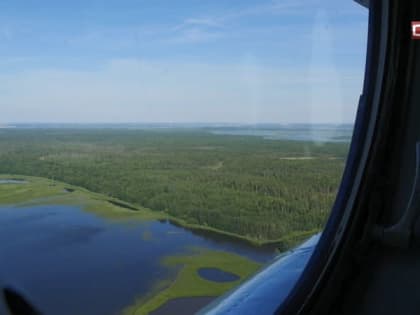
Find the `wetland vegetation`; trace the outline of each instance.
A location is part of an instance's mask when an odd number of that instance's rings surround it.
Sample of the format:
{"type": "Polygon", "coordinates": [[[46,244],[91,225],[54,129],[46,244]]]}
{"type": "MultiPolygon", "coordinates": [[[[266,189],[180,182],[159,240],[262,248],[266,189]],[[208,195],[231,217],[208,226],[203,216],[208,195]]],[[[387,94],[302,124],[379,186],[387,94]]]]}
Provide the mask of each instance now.
{"type": "Polygon", "coordinates": [[[257,271],[261,265],[238,255],[224,252],[212,251],[207,251],[200,249],[195,249],[192,255],[167,256],[162,262],[165,266],[172,268],[181,268],[176,278],[173,282],[167,283],[162,283],[158,294],[147,300],[141,299],[134,305],[125,310],[124,314],[129,315],[146,315],[164,305],[168,302],[179,298],[210,297],[218,296],[238,285],[242,281],[257,271]],[[214,268],[237,275],[238,279],[234,281],[225,282],[217,281],[210,281],[202,278],[199,274],[199,270],[203,268],[214,268]]]}

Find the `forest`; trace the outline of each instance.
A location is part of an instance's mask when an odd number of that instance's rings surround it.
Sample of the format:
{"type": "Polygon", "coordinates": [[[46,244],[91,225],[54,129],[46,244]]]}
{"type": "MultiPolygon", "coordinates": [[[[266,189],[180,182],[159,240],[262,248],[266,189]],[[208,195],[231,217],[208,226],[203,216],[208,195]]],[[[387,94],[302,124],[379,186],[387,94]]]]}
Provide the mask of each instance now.
{"type": "Polygon", "coordinates": [[[324,225],[333,203],[341,179],[349,144],[344,142],[316,143],[302,141],[268,140],[258,136],[216,135],[202,129],[171,129],[136,130],[122,129],[0,129],[0,173],[37,176],[61,181],[160,212],[165,213],[186,223],[231,233],[255,240],[266,241],[281,239],[290,235],[307,234],[320,230],[324,225]]]}

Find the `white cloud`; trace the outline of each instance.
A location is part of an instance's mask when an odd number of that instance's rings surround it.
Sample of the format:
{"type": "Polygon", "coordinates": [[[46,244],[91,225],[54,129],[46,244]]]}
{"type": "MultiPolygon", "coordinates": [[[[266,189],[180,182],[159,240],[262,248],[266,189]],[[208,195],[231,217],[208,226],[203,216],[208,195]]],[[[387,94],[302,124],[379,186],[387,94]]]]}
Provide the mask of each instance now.
{"type": "Polygon", "coordinates": [[[210,27],[222,27],[223,25],[221,22],[216,19],[212,18],[189,18],[184,21],[185,26],[186,25],[196,25],[210,27]]]}
{"type": "MultiPolygon", "coordinates": [[[[328,15],[336,17],[340,15],[354,15],[360,18],[361,16],[367,19],[367,12],[357,4],[345,5],[339,1],[331,1],[309,0],[302,1],[290,0],[276,0],[272,1],[261,2],[257,5],[247,6],[219,14],[195,16],[186,19],[180,24],[173,27],[174,33],[169,35],[174,37],[168,42],[200,42],[246,34],[256,32],[266,31],[266,33],[276,34],[281,27],[289,33],[292,30],[297,28],[296,19],[294,25],[279,19],[286,16],[288,21],[292,17],[298,18],[302,27],[311,22],[316,12],[323,12],[328,15]],[[266,25],[262,27],[251,26],[247,26],[250,18],[258,17],[258,18],[271,16],[277,16],[280,22],[276,29],[266,25]]],[[[357,29],[359,38],[363,31],[360,24],[358,25],[352,25],[351,30],[357,29]]],[[[339,31],[345,31],[349,28],[345,25],[338,24],[334,26],[339,31]]]]}
{"type": "Polygon", "coordinates": [[[185,44],[190,43],[194,43],[207,42],[222,38],[226,36],[226,33],[211,31],[206,30],[198,27],[192,27],[190,28],[186,28],[162,40],[162,42],[169,43],[185,44]]]}

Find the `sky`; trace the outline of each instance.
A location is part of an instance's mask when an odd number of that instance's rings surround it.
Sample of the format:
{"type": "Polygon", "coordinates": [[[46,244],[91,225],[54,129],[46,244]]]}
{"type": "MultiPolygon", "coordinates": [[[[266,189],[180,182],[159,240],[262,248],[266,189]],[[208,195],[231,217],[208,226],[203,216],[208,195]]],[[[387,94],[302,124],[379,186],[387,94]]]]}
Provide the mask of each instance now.
{"type": "Polygon", "coordinates": [[[368,11],[351,0],[104,0],[77,0],[67,1],[45,0],[2,0],[0,4],[0,123],[49,122],[72,123],[177,122],[271,123],[353,123],[357,102],[362,89],[366,48],[368,11]]]}

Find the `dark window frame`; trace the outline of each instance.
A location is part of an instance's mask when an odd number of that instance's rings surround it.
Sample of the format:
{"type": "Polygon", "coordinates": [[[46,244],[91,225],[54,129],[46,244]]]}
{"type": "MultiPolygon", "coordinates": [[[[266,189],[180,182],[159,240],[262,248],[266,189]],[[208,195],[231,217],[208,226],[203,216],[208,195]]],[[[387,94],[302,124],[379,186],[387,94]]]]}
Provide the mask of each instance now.
{"type": "Polygon", "coordinates": [[[355,215],[355,206],[362,189],[362,183],[366,174],[366,168],[371,157],[371,152],[377,129],[377,124],[380,111],[384,74],[386,70],[388,35],[389,1],[371,0],[369,6],[368,40],[363,91],[360,97],[354,130],[346,165],[338,193],[329,218],[318,243],[306,267],[297,283],[286,299],[277,309],[276,314],[280,315],[293,314],[306,314],[317,294],[327,280],[329,274],[337,259],[338,253],[348,230],[351,222],[355,215]]]}

